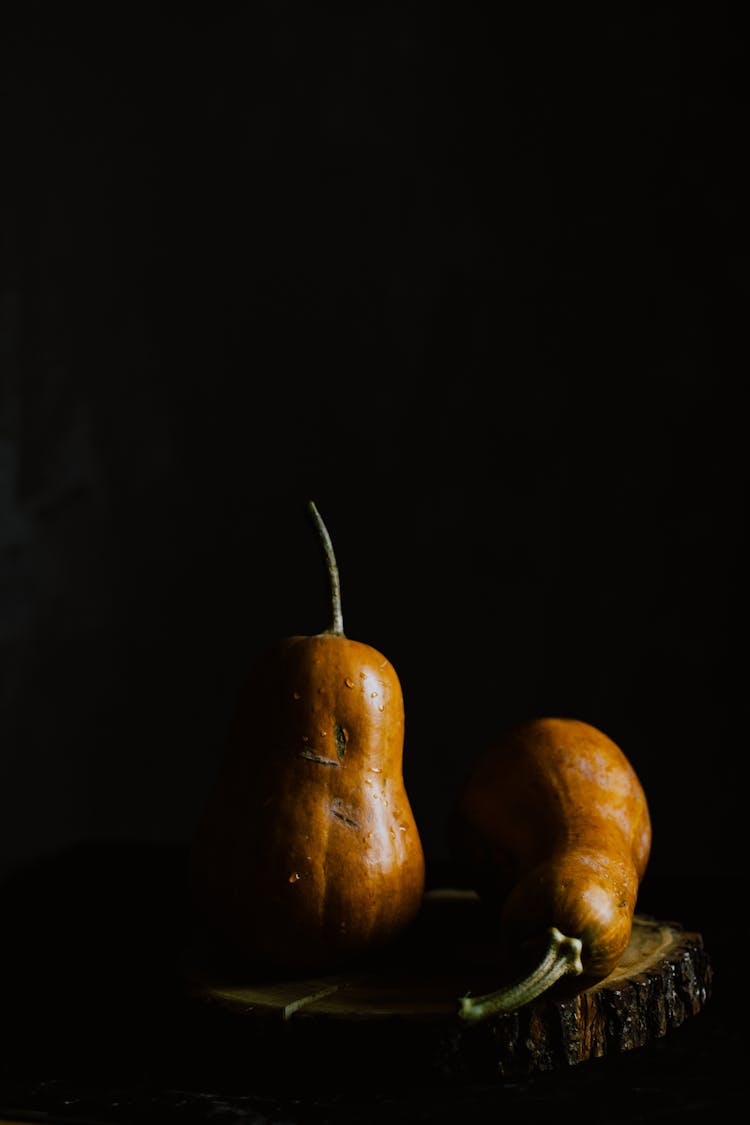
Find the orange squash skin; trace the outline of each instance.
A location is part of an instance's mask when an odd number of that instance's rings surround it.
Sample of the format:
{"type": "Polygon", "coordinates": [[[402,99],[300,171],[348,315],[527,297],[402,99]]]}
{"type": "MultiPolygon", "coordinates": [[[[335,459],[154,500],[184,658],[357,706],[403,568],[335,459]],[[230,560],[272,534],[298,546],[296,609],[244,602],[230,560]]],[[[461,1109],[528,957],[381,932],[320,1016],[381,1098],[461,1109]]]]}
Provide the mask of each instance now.
{"type": "Polygon", "coordinates": [[[539,718],[517,724],[478,758],[462,790],[453,816],[452,841],[481,897],[497,909],[500,925],[513,942],[532,938],[551,926],[582,941],[583,977],[589,981],[602,979],[616,967],[630,939],[638,892],[649,858],[652,834],[648,804],[638,777],[621,749],[596,727],[570,718],[539,718]]]}
{"type": "Polygon", "coordinates": [[[194,904],[215,931],[246,959],[284,970],[317,972],[396,938],[417,916],[424,892],[425,864],[422,845],[403,780],[404,706],[400,682],[393,666],[373,647],[330,632],[311,636],[292,636],[279,642],[256,664],[231,729],[225,759],[192,846],[191,875],[194,904]]]}

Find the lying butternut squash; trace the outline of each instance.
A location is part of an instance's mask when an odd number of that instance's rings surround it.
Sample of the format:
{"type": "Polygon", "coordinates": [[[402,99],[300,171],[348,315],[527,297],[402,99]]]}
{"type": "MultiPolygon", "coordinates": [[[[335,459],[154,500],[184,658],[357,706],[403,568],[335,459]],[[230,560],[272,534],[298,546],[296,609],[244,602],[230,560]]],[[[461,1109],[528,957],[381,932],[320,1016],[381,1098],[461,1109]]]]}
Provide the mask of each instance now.
{"type": "Polygon", "coordinates": [[[528,975],[486,996],[461,998],[460,1017],[473,1022],[497,1011],[510,1011],[533,1000],[566,974],[580,977],[582,987],[604,978],[616,967],[629,941],[638,893],[651,850],[651,822],[645,794],[636,773],[620,748],[599,729],[573,718],[537,718],[517,724],[478,757],[461,791],[452,822],[452,841],[478,893],[496,912],[501,932],[511,945],[547,941],[539,960],[528,975]]]}

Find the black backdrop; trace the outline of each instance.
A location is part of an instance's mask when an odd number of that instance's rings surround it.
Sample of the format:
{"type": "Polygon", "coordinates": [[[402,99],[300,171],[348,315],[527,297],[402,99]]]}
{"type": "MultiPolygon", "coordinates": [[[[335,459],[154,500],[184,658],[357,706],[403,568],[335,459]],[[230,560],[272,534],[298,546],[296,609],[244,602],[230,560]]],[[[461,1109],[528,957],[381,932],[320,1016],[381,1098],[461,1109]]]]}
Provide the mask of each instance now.
{"type": "Polygon", "coordinates": [[[82,840],[187,841],[215,767],[235,696],[251,657],[272,638],[327,626],[325,577],[304,504],[313,497],[329,527],[341,567],[346,632],[383,650],[400,673],[407,707],[405,777],[429,857],[445,856],[444,825],[454,794],[471,758],[505,723],[528,714],[568,713],[599,725],[627,751],[649,794],[654,824],[653,870],[686,875],[741,869],[744,641],[740,625],[746,422],[740,403],[747,272],[743,163],[747,53],[736,5],[519,6],[270,4],[53,6],[30,2],[3,13],[2,364],[2,722],[0,862],[9,871],[82,840]]]}

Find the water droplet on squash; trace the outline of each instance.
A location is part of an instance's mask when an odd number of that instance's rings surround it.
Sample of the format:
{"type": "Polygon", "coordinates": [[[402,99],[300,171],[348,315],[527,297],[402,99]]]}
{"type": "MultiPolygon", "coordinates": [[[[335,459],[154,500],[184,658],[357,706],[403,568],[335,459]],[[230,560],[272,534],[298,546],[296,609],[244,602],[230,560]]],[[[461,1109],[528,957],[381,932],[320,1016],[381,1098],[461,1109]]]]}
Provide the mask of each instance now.
{"type": "Polygon", "coordinates": [[[288,882],[291,884],[293,884],[300,880],[301,876],[298,872],[292,872],[289,877],[288,882]]]}
{"type": "Polygon", "coordinates": [[[369,785],[372,785],[372,779],[366,778],[365,779],[365,783],[369,785]]]}
{"type": "Polygon", "coordinates": [[[370,698],[376,698],[378,694],[378,693],[374,691],[370,693],[370,698]]]}
{"type": "Polygon", "coordinates": [[[322,737],[326,737],[328,732],[324,729],[322,729],[320,730],[320,734],[322,737]]]}
{"type": "Polygon", "coordinates": [[[370,772],[377,773],[381,773],[382,769],[379,767],[370,767],[370,772]]]}
{"type": "Polygon", "coordinates": [[[378,705],[378,709],[380,712],[384,712],[385,708],[383,704],[378,705]]]}
{"type": "Polygon", "coordinates": [[[352,690],[354,686],[354,681],[349,677],[347,676],[344,680],[345,685],[352,690]]]}
{"type": "Polygon", "coordinates": [[[300,700],[301,696],[300,692],[296,690],[294,691],[293,692],[293,699],[296,701],[300,700]]]}
{"type": "Polygon", "coordinates": [[[399,831],[404,832],[408,831],[407,830],[406,826],[402,825],[399,826],[399,831]]]}

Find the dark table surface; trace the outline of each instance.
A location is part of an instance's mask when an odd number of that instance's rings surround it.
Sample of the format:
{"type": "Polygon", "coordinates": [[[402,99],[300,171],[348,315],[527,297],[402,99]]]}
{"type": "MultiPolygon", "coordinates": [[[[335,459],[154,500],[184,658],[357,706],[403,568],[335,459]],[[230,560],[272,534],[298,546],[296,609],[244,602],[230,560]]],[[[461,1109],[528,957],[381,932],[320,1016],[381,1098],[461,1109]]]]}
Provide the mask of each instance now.
{"type": "MultiPolygon", "coordinates": [[[[452,1082],[407,1064],[395,1075],[386,1058],[333,1057],[324,1072],[308,1073],[291,1058],[270,1069],[263,1060],[227,1052],[200,1030],[187,1006],[177,963],[186,928],[185,857],[180,847],[108,844],[83,846],[10,877],[0,888],[0,944],[4,978],[0,1032],[0,1119],[101,1124],[155,1122],[167,1125],[196,1122],[300,1123],[497,1121],[520,1123],[568,1120],[636,1125],[644,1123],[722,1121],[745,1090],[747,1058],[739,920],[730,880],[646,877],[638,908],[702,934],[713,968],[713,994],[702,1011],[662,1039],[636,1050],[515,1081],[452,1082]]],[[[444,885],[451,873],[432,868],[431,883],[444,885]]]]}

